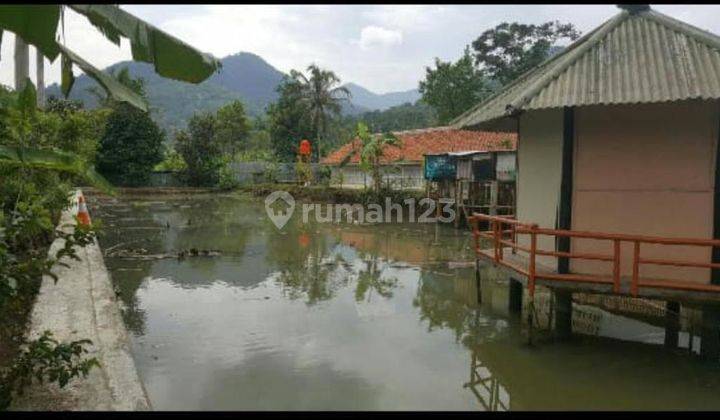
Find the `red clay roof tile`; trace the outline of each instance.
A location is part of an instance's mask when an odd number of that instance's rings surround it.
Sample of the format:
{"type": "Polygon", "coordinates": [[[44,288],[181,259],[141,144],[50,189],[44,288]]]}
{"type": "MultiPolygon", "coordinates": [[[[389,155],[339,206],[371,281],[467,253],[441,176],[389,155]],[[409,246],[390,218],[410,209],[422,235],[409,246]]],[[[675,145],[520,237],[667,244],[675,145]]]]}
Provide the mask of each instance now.
{"type": "MultiPolygon", "coordinates": [[[[517,150],[517,133],[509,133],[466,130],[458,130],[446,127],[394,132],[401,142],[400,146],[386,146],[380,162],[384,164],[399,162],[418,163],[423,161],[423,155],[449,152],[517,150]]],[[[357,138],[332,152],[322,160],[323,164],[338,165],[350,154],[352,154],[348,164],[358,164],[360,160],[359,155],[360,140],[357,138]]]]}

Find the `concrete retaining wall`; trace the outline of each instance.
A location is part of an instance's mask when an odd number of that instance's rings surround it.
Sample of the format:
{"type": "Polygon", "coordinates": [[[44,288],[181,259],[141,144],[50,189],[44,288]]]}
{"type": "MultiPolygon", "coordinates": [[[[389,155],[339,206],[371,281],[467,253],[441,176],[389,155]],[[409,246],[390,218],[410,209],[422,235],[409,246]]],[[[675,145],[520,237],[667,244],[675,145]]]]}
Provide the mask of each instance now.
{"type": "MultiPolygon", "coordinates": [[[[44,276],[31,317],[31,324],[28,332],[29,338],[37,338],[46,330],[50,330],[59,341],[89,339],[93,341],[90,357],[98,358],[102,368],[93,368],[87,378],[76,379],[62,389],[55,385],[35,385],[22,397],[16,400],[13,408],[17,410],[150,410],[151,406],[145,390],[139,378],[131,352],[129,336],[122,319],[114,290],[99,247],[97,242],[77,250],[80,261],[65,259],[69,267],[56,266],[53,270],[60,277],[56,284],[50,276],[44,276]]],[[[76,204],[61,215],[60,225],[65,229],[73,229],[77,208],[76,204]]],[[[63,245],[62,239],[58,239],[51,245],[50,252],[53,256],[63,245]]],[[[75,201],[81,193],[77,191],[75,201]]]]}

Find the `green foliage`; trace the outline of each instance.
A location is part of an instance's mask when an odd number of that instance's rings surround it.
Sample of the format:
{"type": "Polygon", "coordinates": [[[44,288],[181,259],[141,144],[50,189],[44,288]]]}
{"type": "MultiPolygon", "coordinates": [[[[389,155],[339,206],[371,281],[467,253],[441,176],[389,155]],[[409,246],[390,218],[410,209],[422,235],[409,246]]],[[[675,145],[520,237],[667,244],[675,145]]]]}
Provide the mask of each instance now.
{"type": "Polygon", "coordinates": [[[162,162],[161,162],[153,168],[153,171],[182,171],[186,169],[186,165],[181,155],[173,148],[171,149],[166,149],[165,157],[162,162]]]}
{"type": "Polygon", "coordinates": [[[20,35],[24,41],[38,47],[42,52],[46,56],[52,61],[56,58],[59,52],[56,40],[56,32],[61,11],[59,5],[2,5],[0,8],[0,29],[4,29],[20,35]]]}
{"type": "Polygon", "coordinates": [[[350,117],[346,119],[355,127],[358,121],[364,121],[372,132],[380,132],[399,131],[432,127],[438,124],[438,118],[434,108],[422,101],[417,101],[415,104],[407,103],[389,108],[381,111],[377,110],[364,113],[357,117],[350,117]]]}
{"type": "Polygon", "coordinates": [[[319,168],[317,180],[318,184],[326,186],[330,186],[331,180],[332,171],[330,167],[324,165],[319,168]]]}
{"type": "Polygon", "coordinates": [[[85,357],[89,352],[87,346],[92,345],[91,340],[80,340],[67,343],[61,343],[54,339],[50,331],[46,331],[37,339],[29,341],[24,344],[19,354],[14,360],[11,366],[0,371],[0,410],[6,410],[10,405],[14,396],[21,396],[27,387],[31,385],[34,381],[56,383],[63,388],[74,378],[87,376],[93,367],[100,367],[99,361],[95,357],[89,358],[85,357]]]}
{"type": "Polygon", "coordinates": [[[34,87],[29,80],[23,92],[18,94],[5,90],[0,93],[0,100],[6,104],[0,112],[0,161],[7,165],[18,167],[30,167],[51,169],[65,172],[76,178],[81,178],[108,192],[113,192],[108,182],[96,173],[92,166],[99,137],[104,128],[106,112],[96,111],[73,110],[73,106],[61,106],[56,101],[52,101],[53,108],[48,112],[35,111],[34,87]]]}
{"type": "Polygon", "coordinates": [[[279,177],[279,166],[277,162],[275,161],[270,161],[266,167],[265,172],[265,177],[267,181],[268,182],[273,183],[277,182],[277,181],[279,177]]]}
{"type": "MultiPolygon", "coordinates": [[[[142,98],[146,98],[146,93],[145,82],[143,78],[131,78],[128,67],[124,67],[111,69],[108,73],[109,77],[113,79],[118,83],[142,98]]],[[[96,85],[88,88],[86,90],[95,97],[97,101],[101,106],[109,108],[116,104],[118,101],[101,86],[96,85]]]]}
{"type": "Polygon", "coordinates": [[[193,83],[198,83],[204,80],[214,73],[220,66],[220,62],[209,55],[202,53],[176,38],[141,20],[115,5],[99,5],[69,5],[74,11],[82,14],[110,40],[119,46],[121,36],[130,40],[134,60],[143,61],[154,64],[155,71],[162,76],[193,83]]]}
{"type": "Polygon", "coordinates": [[[215,136],[223,152],[233,155],[238,151],[247,149],[247,142],[250,130],[250,124],[247,118],[242,101],[236,100],[225,105],[218,109],[216,115],[216,119],[215,136]]]}
{"type": "Polygon", "coordinates": [[[308,107],[302,100],[302,87],[299,82],[291,78],[285,78],[278,88],[279,98],[277,102],[270,105],[267,110],[269,131],[273,151],[278,160],[282,162],[295,162],[298,144],[303,139],[312,139],[314,131],[310,122],[305,116],[310,112],[308,107]]]}
{"type": "Polygon", "coordinates": [[[139,95],[127,86],[121,83],[112,76],[105,73],[96,68],[79,56],[65,46],[59,45],[63,55],[63,92],[67,93],[74,82],[74,78],[69,68],[69,64],[64,63],[71,62],[81,68],[85,74],[94,79],[105,91],[108,97],[112,98],[114,102],[122,102],[134,107],[141,111],[147,111],[148,107],[145,98],[139,95]]]}
{"type": "Polygon", "coordinates": [[[446,124],[479,102],[490,93],[487,82],[480,71],[475,68],[468,48],[466,48],[463,56],[456,63],[444,62],[437,58],[435,60],[435,69],[426,67],[426,75],[424,80],[419,82],[419,90],[422,95],[423,101],[430,105],[436,110],[439,124],[446,124]]]}
{"type": "Polygon", "coordinates": [[[188,123],[188,128],[177,133],[175,141],[175,148],[182,157],[186,165],[185,176],[190,184],[196,186],[212,186],[218,183],[221,169],[224,165],[222,149],[215,135],[216,119],[212,113],[204,113],[193,116],[188,123]]]}
{"type": "Polygon", "coordinates": [[[395,146],[400,144],[400,139],[391,133],[375,134],[371,134],[368,128],[364,123],[360,122],[357,126],[357,130],[356,137],[361,140],[360,147],[360,165],[361,170],[372,174],[375,192],[379,192],[382,188],[382,177],[380,169],[380,161],[383,155],[384,148],[388,146],[395,146]]]}
{"type": "Polygon", "coordinates": [[[576,40],[580,35],[579,31],[571,24],[565,24],[555,21],[538,25],[515,23],[502,23],[482,33],[472,44],[476,64],[491,78],[504,85],[509,83],[522,74],[538,65],[548,57],[554,44],[561,39],[576,40]]]}
{"type": "Polygon", "coordinates": [[[299,101],[304,105],[303,110],[305,118],[309,118],[313,134],[311,140],[314,145],[316,160],[319,161],[322,144],[327,133],[329,121],[340,116],[342,103],[349,100],[351,96],[350,91],[345,87],[340,85],[340,79],[331,71],[322,69],[313,64],[307,67],[308,77],[296,70],[291,70],[290,75],[299,85],[299,101]]]}
{"type": "Polygon", "coordinates": [[[125,104],[117,104],[108,118],[105,131],[101,140],[97,158],[98,171],[114,183],[122,185],[142,185],[147,183],[154,166],[163,160],[163,149],[165,134],[155,123],[148,114],[125,104]]]}

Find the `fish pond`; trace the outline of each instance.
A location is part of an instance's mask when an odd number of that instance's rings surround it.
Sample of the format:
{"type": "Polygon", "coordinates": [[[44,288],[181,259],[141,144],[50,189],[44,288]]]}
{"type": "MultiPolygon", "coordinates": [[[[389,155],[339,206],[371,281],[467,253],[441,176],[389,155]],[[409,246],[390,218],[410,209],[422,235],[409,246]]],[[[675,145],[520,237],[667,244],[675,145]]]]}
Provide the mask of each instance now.
{"type": "Polygon", "coordinates": [[[90,196],[90,213],[102,222],[104,233],[100,240],[131,337],[133,356],[155,410],[480,410],[607,409],[720,409],[720,370],[679,349],[674,351],[662,348],[663,328],[650,320],[589,307],[572,321],[584,332],[568,342],[544,341],[529,347],[520,317],[509,313],[507,284],[491,269],[484,269],[477,281],[472,266],[471,234],[436,224],[405,223],[364,225],[349,223],[303,223],[297,214],[280,230],[268,219],[262,199],[232,194],[199,194],[191,195],[124,195],[113,198],[90,196]]]}

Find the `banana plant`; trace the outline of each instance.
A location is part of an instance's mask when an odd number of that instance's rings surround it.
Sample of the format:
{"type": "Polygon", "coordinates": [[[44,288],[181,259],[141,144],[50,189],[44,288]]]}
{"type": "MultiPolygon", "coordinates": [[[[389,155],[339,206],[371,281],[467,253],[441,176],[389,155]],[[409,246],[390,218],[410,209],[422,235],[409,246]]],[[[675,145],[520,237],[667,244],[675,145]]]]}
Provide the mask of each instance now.
{"type": "Polygon", "coordinates": [[[0,42],[2,30],[11,31],[28,43],[33,45],[52,62],[61,55],[61,66],[62,70],[61,87],[65,97],[69,94],[74,80],[72,69],[73,65],[77,66],[101,85],[113,99],[128,103],[147,112],[147,105],[145,100],[120,84],[59,42],[57,31],[59,22],[64,21],[65,8],[68,8],[84,16],[109,40],[119,46],[121,37],[128,39],[131,45],[133,59],[153,64],[156,72],[161,76],[193,83],[199,83],[207,78],[220,68],[220,62],[208,54],[203,53],[148,23],[113,5],[0,5],[0,42]]]}
{"type": "MultiPolygon", "coordinates": [[[[82,178],[93,186],[108,194],[114,194],[115,190],[107,180],[95,171],[94,167],[75,154],[55,149],[40,148],[15,145],[0,144],[0,163],[7,165],[12,165],[43,169],[47,169],[74,174],[82,178]]],[[[25,83],[25,88],[19,94],[16,102],[9,107],[4,108],[0,114],[0,118],[10,119],[14,117],[20,120],[27,120],[36,111],[36,92],[33,84],[28,78],[25,83]]]]}
{"type": "Polygon", "coordinates": [[[359,122],[357,126],[356,136],[361,141],[357,144],[360,148],[360,167],[363,171],[372,173],[373,182],[375,191],[380,192],[382,185],[382,177],[380,169],[380,161],[384,154],[385,148],[389,146],[400,146],[401,140],[392,133],[372,134],[365,123],[359,122]]]}
{"type": "MultiPolygon", "coordinates": [[[[59,23],[63,22],[66,7],[84,16],[109,40],[119,46],[122,36],[130,41],[133,59],[153,64],[156,71],[161,76],[192,83],[200,83],[220,68],[221,63],[210,55],[203,53],[114,5],[0,5],[0,45],[4,30],[12,32],[34,47],[52,62],[61,55],[61,89],[65,97],[69,96],[74,81],[73,66],[77,66],[102,87],[110,98],[120,102],[125,102],[144,111],[149,109],[144,99],[109,75],[101,71],[60,42],[57,33],[59,23]]],[[[77,156],[57,150],[5,145],[0,145],[0,163],[51,169],[72,173],[82,177],[104,191],[112,193],[112,186],[90,166],[77,156]]],[[[35,88],[28,78],[23,91],[19,92],[18,109],[21,114],[35,111],[35,88]]]]}

